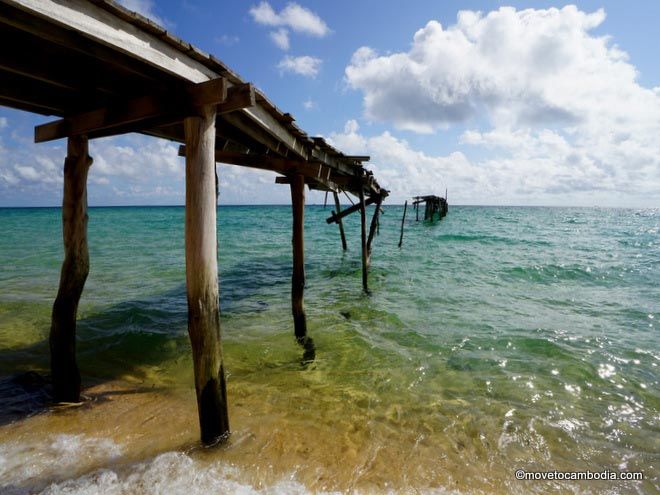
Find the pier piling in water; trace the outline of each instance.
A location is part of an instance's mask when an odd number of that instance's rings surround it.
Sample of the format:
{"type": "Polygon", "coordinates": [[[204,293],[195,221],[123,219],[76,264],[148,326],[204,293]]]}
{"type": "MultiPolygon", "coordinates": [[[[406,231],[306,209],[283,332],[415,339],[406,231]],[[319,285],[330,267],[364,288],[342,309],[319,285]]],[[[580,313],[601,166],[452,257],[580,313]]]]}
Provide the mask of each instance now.
{"type": "Polygon", "coordinates": [[[304,206],[305,202],[304,179],[303,175],[295,175],[291,177],[290,183],[293,219],[292,230],[293,266],[291,296],[292,298],[292,311],[294,323],[294,332],[297,341],[302,345],[307,337],[307,332],[306,317],[304,309],[304,296],[305,278],[304,255],[304,206]]]}
{"type": "Polygon", "coordinates": [[[404,227],[406,214],[407,208],[407,201],[406,199],[404,206],[404,210],[401,222],[400,238],[399,242],[398,247],[401,247],[402,245],[403,236],[404,232],[404,227]]]}
{"type": "Polygon", "coordinates": [[[362,268],[362,278],[363,288],[366,293],[369,293],[368,284],[368,264],[369,266],[368,257],[367,239],[366,222],[366,208],[363,190],[359,190],[359,197],[360,215],[361,223],[361,246],[362,268]]]}
{"type": "Polygon", "coordinates": [[[335,213],[337,217],[337,222],[339,226],[339,230],[342,244],[342,248],[345,252],[347,250],[347,246],[344,228],[342,218],[340,215],[341,211],[341,207],[338,194],[336,191],[333,191],[334,200],[335,204],[335,213]]]}
{"type": "Polygon", "coordinates": [[[73,136],[68,138],[67,147],[67,155],[64,166],[64,186],[62,210],[63,237],[65,258],[62,265],[58,292],[53,307],[49,339],[54,400],[62,402],[79,402],[81,381],[76,359],[76,322],[78,305],[89,270],[89,258],[87,238],[87,175],[93,160],[88,156],[88,141],[86,136],[73,136]]]}
{"type": "Polygon", "coordinates": [[[214,107],[208,106],[202,109],[200,116],[187,117],[183,122],[186,142],[186,201],[185,224],[186,276],[188,311],[188,331],[192,346],[196,392],[202,443],[213,444],[229,435],[229,427],[225,381],[220,332],[216,221],[215,168],[215,127],[216,111],[214,107]]]}

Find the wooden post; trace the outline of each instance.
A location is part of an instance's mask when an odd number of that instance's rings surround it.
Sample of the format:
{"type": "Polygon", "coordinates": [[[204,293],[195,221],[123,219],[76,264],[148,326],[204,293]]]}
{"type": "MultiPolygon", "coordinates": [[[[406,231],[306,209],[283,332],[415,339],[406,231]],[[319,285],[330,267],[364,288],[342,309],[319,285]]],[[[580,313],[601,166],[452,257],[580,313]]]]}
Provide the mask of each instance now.
{"type": "Polygon", "coordinates": [[[366,293],[369,293],[368,284],[368,253],[367,244],[366,221],[366,209],[363,190],[361,187],[359,193],[361,226],[361,242],[362,264],[362,274],[363,288],[366,293]]]}
{"type": "Polygon", "coordinates": [[[206,106],[200,109],[200,115],[186,118],[184,124],[186,147],[186,200],[185,223],[186,272],[188,310],[188,330],[192,347],[201,439],[204,444],[212,444],[227,437],[229,433],[226,387],[220,335],[218,276],[217,267],[216,201],[215,186],[215,125],[216,111],[213,106],[206,106]]]}
{"type": "Polygon", "coordinates": [[[372,218],[367,243],[367,263],[370,264],[370,259],[372,248],[372,244],[373,240],[376,230],[381,206],[383,199],[383,197],[379,195],[377,198],[374,212],[372,218]]]}
{"type": "MultiPolygon", "coordinates": [[[[340,216],[337,221],[339,228],[342,245],[343,250],[345,251],[347,250],[347,246],[343,224],[342,218],[340,216]]],[[[336,191],[333,191],[334,198],[335,204],[335,210],[337,216],[341,213],[341,207],[338,195],[336,191]]]]}
{"type": "Polygon", "coordinates": [[[415,204],[416,216],[416,221],[419,221],[419,203],[417,203],[415,204]]]}
{"type": "Polygon", "coordinates": [[[407,201],[406,199],[404,206],[404,210],[402,219],[401,224],[400,240],[399,241],[398,247],[402,247],[402,242],[404,230],[404,224],[406,215],[407,207],[407,201]]]}
{"type": "Polygon", "coordinates": [[[304,214],[305,194],[304,187],[305,183],[303,175],[295,175],[291,177],[290,186],[292,205],[293,220],[292,229],[292,244],[293,262],[292,285],[291,291],[292,303],[292,313],[294,321],[294,331],[296,339],[299,343],[303,344],[307,335],[306,318],[304,307],[305,268],[304,263],[304,214]]]}
{"type": "Polygon", "coordinates": [[[293,265],[291,294],[292,300],[292,312],[294,323],[294,334],[297,342],[304,348],[303,363],[307,363],[315,359],[315,346],[312,338],[307,336],[306,314],[304,308],[305,269],[304,262],[304,233],[305,177],[299,174],[291,177],[290,184],[293,217],[292,228],[292,243],[293,265]]]}
{"type": "Polygon", "coordinates": [[[53,306],[49,341],[51,356],[51,368],[54,396],[54,400],[62,402],[78,402],[80,398],[81,379],[76,361],[76,321],[78,305],[89,270],[89,259],[87,237],[87,175],[93,160],[88,156],[88,139],[84,136],[68,137],[67,152],[64,167],[64,187],[62,212],[64,251],[65,256],[61,271],[59,289],[53,306]]]}

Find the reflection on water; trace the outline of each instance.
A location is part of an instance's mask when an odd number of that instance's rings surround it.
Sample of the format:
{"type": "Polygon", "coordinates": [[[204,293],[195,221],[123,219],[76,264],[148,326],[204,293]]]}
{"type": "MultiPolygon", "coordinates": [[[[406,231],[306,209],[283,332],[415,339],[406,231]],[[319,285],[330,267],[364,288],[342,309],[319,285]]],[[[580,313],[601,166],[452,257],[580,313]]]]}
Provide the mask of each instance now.
{"type": "MultiPolygon", "coordinates": [[[[437,227],[409,224],[402,251],[396,248],[401,208],[387,207],[373,257],[371,298],[361,295],[357,223],[347,222],[350,251],[342,255],[335,229],[326,226],[321,208],[310,208],[307,217],[307,313],[318,356],[313,364],[301,365],[299,348],[294,343],[289,303],[290,271],[289,208],[224,208],[219,214],[222,320],[233,436],[220,450],[199,448],[183,285],[181,208],[91,210],[92,273],[81,304],[79,354],[88,400],[80,406],[43,412],[26,418],[21,412],[45,390],[34,375],[16,375],[27,370],[47,371],[46,338],[53,287],[57,286],[59,248],[55,232],[40,244],[41,256],[22,261],[18,252],[41,236],[30,230],[0,243],[0,262],[20,261],[0,274],[8,289],[0,298],[0,395],[16,397],[12,406],[23,418],[0,427],[0,485],[3,493],[203,493],[411,492],[440,493],[650,493],[658,489],[658,367],[660,356],[655,325],[660,297],[657,214],[620,210],[455,207],[437,227]],[[645,482],[519,482],[512,476],[515,470],[642,470],[645,482]]],[[[57,211],[22,212],[45,237],[57,211]]],[[[0,212],[6,230],[25,219],[0,212]]]]}

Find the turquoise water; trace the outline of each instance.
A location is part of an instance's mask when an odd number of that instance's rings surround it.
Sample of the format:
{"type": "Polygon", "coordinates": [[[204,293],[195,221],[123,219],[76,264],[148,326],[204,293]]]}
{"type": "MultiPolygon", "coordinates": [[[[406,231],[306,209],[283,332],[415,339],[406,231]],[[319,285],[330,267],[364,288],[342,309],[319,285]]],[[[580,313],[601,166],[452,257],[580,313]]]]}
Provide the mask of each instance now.
{"type": "MultiPolygon", "coordinates": [[[[369,296],[362,294],[358,215],[346,219],[349,252],[342,253],[337,227],[324,222],[330,209],[307,206],[305,224],[307,286],[305,296],[309,332],[318,346],[316,363],[302,366],[290,319],[291,217],[290,207],[244,206],[218,209],[221,311],[233,435],[230,447],[210,452],[196,450],[190,350],[187,338],[183,233],[184,208],[90,208],[89,235],[91,269],[79,310],[79,362],[91,404],[71,412],[47,410],[26,418],[33,394],[8,400],[0,433],[0,484],[10,493],[149,492],[145,479],[165,479],[170,489],[285,493],[317,491],[472,493],[656,493],[660,488],[659,366],[660,270],[660,210],[496,207],[452,207],[444,220],[431,226],[415,222],[409,210],[402,249],[397,248],[402,207],[386,206],[372,257],[369,296]],[[542,470],[644,471],[644,482],[521,482],[512,476],[515,469],[542,470]],[[155,428],[148,441],[139,436],[148,418],[163,414],[174,419],[155,428]],[[119,389],[139,390],[119,400],[98,400],[119,389]],[[61,464],[74,451],[82,460],[61,464]]],[[[48,373],[47,340],[51,306],[57,287],[62,253],[59,209],[0,209],[0,373],[8,383],[19,372],[48,373]]]]}

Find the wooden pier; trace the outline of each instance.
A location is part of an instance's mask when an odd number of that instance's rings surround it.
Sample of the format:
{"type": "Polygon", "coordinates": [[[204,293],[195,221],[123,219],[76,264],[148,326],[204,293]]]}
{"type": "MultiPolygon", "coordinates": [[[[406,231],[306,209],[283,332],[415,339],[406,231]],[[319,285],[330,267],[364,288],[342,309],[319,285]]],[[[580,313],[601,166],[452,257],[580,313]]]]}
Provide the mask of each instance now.
{"type": "Polygon", "coordinates": [[[345,155],[319,138],[309,136],[296,125],[292,116],[279,110],[266,96],[233,72],[223,62],[180,39],[148,19],[108,0],[0,0],[0,105],[58,118],[34,129],[36,143],[65,138],[68,142],[64,171],[63,228],[65,258],[53,311],[50,336],[51,366],[55,400],[73,402],[80,400],[81,380],[75,357],[77,308],[90,267],[87,240],[87,173],[93,161],[88,152],[88,139],[135,132],[179,142],[186,169],[185,259],[188,306],[188,330],[192,346],[201,436],[203,443],[213,444],[230,434],[220,330],[216,224],[216,161],[277,172],[276,183],[290,185],[292,204],[292,313],[295,339],[305,348],[304,359],[314,359],[314,344],[308,335],[304,305],[304,187],[333,192],[336,210],[327,223],[338,222],[343,248],[347,247],[341,218],[360,210],[363,289],[368,292],[368,267],[381,204],[388,193],[362,165],[370,157],[345,155]],[[360,199],[356,205],[341,211],[337,194],[347,192],[360,199]],[[369,204],[376,204],[368,234],[366,209],[369,204]]]}

